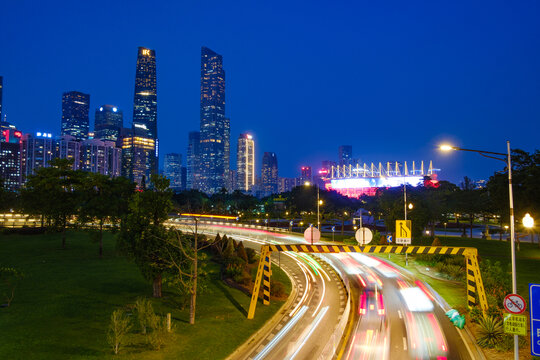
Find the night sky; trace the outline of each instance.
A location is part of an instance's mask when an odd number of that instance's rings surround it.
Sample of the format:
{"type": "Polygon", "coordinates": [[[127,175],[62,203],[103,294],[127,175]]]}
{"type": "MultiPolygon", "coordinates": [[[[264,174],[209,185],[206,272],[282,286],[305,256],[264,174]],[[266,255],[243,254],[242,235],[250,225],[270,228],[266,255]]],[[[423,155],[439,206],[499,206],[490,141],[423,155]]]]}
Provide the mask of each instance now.
{"type": "Polygon", "coordinates": [[[18,1],[2,1],[0,8],[0,75],[4,75],[4,109],[9,121],[25,132],[45,131],[60,134],[62,92],[76,90],[91,94],[91,130],[96,107],[103,104],[117,104],[124,112],[124,126],[131,124],[137,46],[156,49],[158,92],[158,130],[162,159],[167,152],[182,152],[185,161],[188,132],[199,129],[200,47],[206,46],[223,55],[226,74],[226,115],[231,118],[231,163],[235,164],[236,142],[240,132],[251,132],[255,137],[258,168],[264,151],[277,152],[280,176],[299,176],[301,164],[319,167],[321,159],[337,160],[338,145],[353,144],[353,155],[365,162],[431,160],[442,170],[440,177],[457,183],[466,175],[474,179],[486,178],[503,167],[502,163],[465,152],[442,155],[435,148],[445,138],[462,147],[506,152],[506,139],[516,148],[533,151],[540,146],[540,1],[349,1],[185,1],[181,2],[137,1],[18,1]]]}

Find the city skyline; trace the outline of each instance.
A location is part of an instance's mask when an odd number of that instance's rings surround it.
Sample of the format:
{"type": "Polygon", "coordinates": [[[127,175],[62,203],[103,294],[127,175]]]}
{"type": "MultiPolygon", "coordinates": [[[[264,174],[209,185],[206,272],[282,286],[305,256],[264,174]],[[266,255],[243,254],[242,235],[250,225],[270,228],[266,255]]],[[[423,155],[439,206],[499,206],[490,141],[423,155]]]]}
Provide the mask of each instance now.
{"type": "MultiPolygon", "coordinates": [[[[476,179],[487,178],[502,167],[492,161],[467,154],[444,155],[436,152],[436,145],[447,139],[460,146],[504,152],[505,140],[510,139],[512,147],[534,152],[538,142],[533,135],[538,132],[539,91],[535,85],[540,77],[536,64],[540,57],[535,41],[539,32],[531,14],[538,14],[538,5],[528,3],[513,7],[513,17],[507,16],[509,4],[492,4],[486,13],[482,5],[445,4],[443,12],[434,11],[441,5],[430,4],[417,13],[403,4],[394,4],[400,11],[390,12],[381,5],[356,4],[351,7],[317,5],[308,11],[295,4],[285,16],[272,9],[263,9],[281,25],[274,36],[264,32],[268,22],[257,17],[262,5],[219,5],[209,8],[172,5],[172,12],[157,5],[143,18],[153,26],[153,31],[129,30],[109,25],[96,29],[88,26],[88,20],[81,20],[81,30],[89,41],[72,44],[69,48],[56,47],[52,53],[48,44],[60,41],[61,28],[69,16],[54,15],[54,6],[39,5],[16,24],[11,18],[4,20],[3,48],[10,55],[0,58],[1,74],[4,78],[3,111],[9,121],[25,132],[46,131],[59,134],[60,107],[57,100],[63,92],[74,89],[91,95],[91,109],[101,104],[117,104],[124,112],[126,126],[132,122],[128,109],[133,106],[133,48],[144,45],[161,53],[157,74],[160,90],[160,151],[186,153],[188,134],[199,126],[200,47],[208,46],[226,58],[229,81],[227,85],[227,117],[231,119],[231,135],[234,139],[240,132],[251,132],[257,141],[257,159],[266,151],[274,151],[280,159],[281,175],[291,177],[298,176],[300,166],[308,165],[316,169],[323,160],[337,161],[336,150],[340,144],[352,144],[356,156],[367,162],[421,159],[434,161],[435,166],[442,169],[441,178],[459,182],[465,175],[476,179]],[[42,13],[54,19],[42,28],[49,41],[44,43],[32,36],[43,22],[42,13]],[[218,19],[220,13],[235,20],[199,25],[197,21],[206,16],[218,19]],[[48,53],[38,65],[27,49],[48,53]],[[357,29],[350,26],[353,14],[360,14],[362,26],[357,29]],[[524,133],[518,128],[505,126],[518,120],[528,131],[524,133]],[[474,50],[479,38],[486,39],[482,53],[474,50]],[[323,13],[328,20],[327,27],[317,28],[323,13]],[[247,26],[252,31],[239,37],[233,34],[247,26]],[[293,20],[301,12],[306,15],[297,25],[293,20]],[[27,95],[32,96],[35,106],[26,106],[27,95]],[[385,15],[384,28],[374,19],[385,15]],[[344,78],[339,72],[345,67],[351,69],[344,78]],[[109,40],[112,34],[125,40],[121,42],[109,40]],[[314,53],[309,62],[302,61],[307,53],[314,53]],[[48,91],[41,93],[40,84],[47,84],[48,91]],[[342,57],[338,49],[346,49],[348,56],[342,57]],[[320,140],[301,143],[299,138],[320,140]],[[239,17],[235,12],[255,16],[239,17]],[[428,34],[423,31],[427,26],[433,30],[428,34]],[[354,113],[349,104],[358,104],[354,113]],[[176,36],[182,41],[169,41],[176,36]]],[[[106,22],[110,16],[128,23],[142,19],[135,11],[136,4],[125,9],[112,5],[110,14],[101,14],[96,4],[85,10],[97,20],[106,22]]],[[[24,11],[20,4],[8,4],[10,13],[17,14],[24,11]]],[[[76,13],[80,4],[67,8],[65,14],[76,13]]]]}

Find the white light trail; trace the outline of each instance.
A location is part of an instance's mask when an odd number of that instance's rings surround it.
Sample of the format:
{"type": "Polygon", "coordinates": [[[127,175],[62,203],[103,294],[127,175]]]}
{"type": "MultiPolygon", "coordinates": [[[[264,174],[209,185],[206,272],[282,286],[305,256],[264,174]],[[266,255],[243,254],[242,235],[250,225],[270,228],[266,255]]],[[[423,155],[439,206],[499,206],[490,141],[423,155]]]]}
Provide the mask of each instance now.
{"type": "Polygon", "coordinates": [[[265,357],[267,354],[287,333],[298,321],[303,315],[307,311],[308,307],[304,305],[297,315],[291,319],[278,333],[266,346],[253,360],[259,360],[265,357]]]}
{"type": "Polygon", "coordinates": [[[327,312],[328,310],[328,306],[326,306],[320,311],[315,320],[310,330],[307,334],[302,340],[302,341],[294,353],[287,359],[292,360],[296,356],[317,327],[327,312]]]}

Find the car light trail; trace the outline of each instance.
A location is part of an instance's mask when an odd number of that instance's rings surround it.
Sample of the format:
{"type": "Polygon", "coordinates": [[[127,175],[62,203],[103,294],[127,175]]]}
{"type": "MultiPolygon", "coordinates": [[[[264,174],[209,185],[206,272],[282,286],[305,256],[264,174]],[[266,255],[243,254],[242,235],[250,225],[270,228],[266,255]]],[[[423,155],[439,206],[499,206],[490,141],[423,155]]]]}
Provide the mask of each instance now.
{"type": "Polygon", "coordinates": [[[328,306],[326,306],[320,311],[306,336],[302,339],[302,341],[296,350],[291,356],[289,360],[295,359],[294,358],[305,344],[306,342],[312,334],[319,324],[327,312],[328,310],[328,306]]]}
{"type": "Polygon", "coordinates": [[[267,354],[290,330],[298,321],[304,314],[308,308],[307,306],[303,306],[299,312],[281,329],[278,333],[267,345],[253,360],[259,360],[265,357],[267,354]]]}

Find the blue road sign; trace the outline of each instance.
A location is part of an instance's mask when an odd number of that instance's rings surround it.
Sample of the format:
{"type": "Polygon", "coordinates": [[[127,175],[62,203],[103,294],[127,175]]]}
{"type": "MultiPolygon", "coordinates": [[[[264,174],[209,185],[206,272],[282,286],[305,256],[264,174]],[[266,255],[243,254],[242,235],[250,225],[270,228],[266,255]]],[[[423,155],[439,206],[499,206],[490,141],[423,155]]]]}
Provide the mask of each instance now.
{"type": "Polygon", "coordinates": [[[531,354],[535,356],[540,356],[540,284],[529,284],[529,295],[530,307],[531,345],[531,354]]]}
{"type": "Polygon", "coordinates": [[[268,219],[265,219],[265,223],[267,224],[268,223],[268,219]]]}
{"type": "Polygon", "coordinates": [[[291,227],[293,225],[293,221],[290,221],[289,224],[291,227]]]}
{"type": "Polygon", "coordinates": [[[392,243],[392,235],[388,235],[387,234],[386,239],[388,243],[392,243]]]}
{"type": "Polygon", "coordinates": [[[335,226],[332,226],[331,229],[332,232],[335,232],[335,226]]]}

